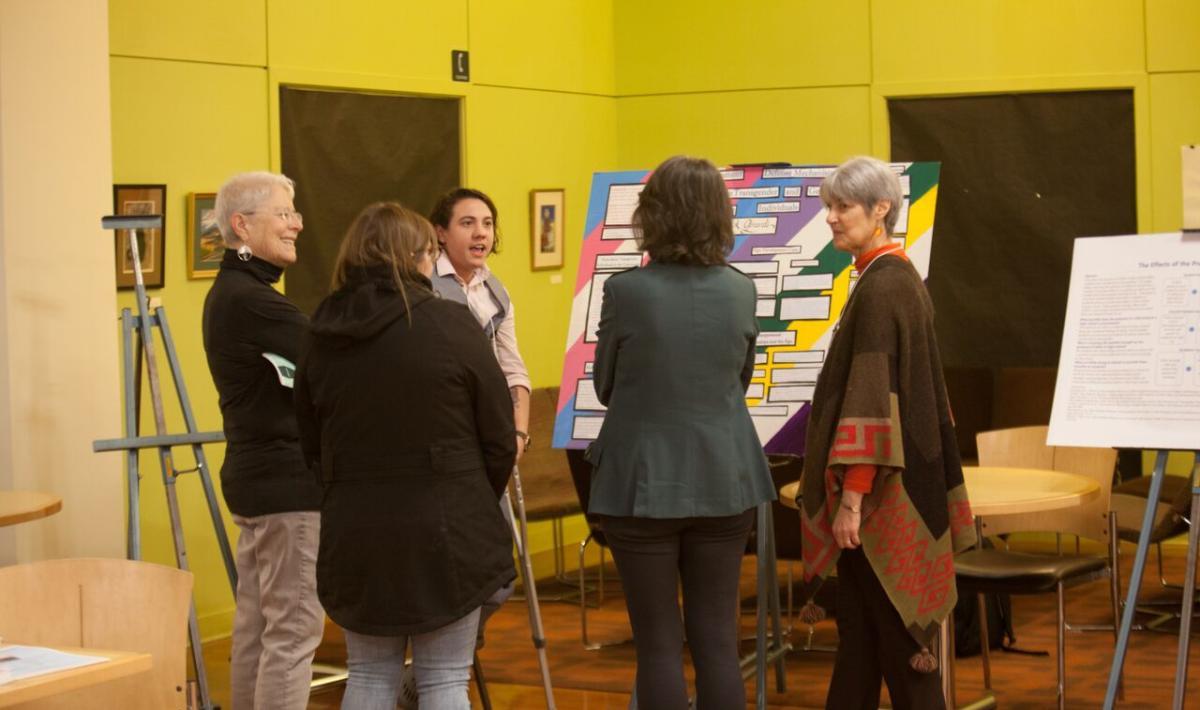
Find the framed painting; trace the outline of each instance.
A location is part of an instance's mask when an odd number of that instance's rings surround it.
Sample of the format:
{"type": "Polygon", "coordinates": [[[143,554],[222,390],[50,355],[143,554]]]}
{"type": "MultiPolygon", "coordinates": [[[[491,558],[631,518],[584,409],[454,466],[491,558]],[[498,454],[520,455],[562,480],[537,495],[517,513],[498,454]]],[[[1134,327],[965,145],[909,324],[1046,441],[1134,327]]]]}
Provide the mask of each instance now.
{"type": "Polygon", "coordinates": [[[531,191],[530,208],[531,230],[531,268],[536,271],[561,268],[564,263],[564,228],[565,218],[563,189],[536,189],[531,191]]]}
{"type": "Polygon", "coordinates": [[[225,250],[215,216],[215,193],[189,193],[187,205],[187,220],[188,228],[187,239],[188,273],[189,279],[199,279],[214,278],[218,272],[225,250]]]}
{"type": "Polygon", "coordinates": [[[162,215],[164,228],[139,230],[116,230],[115,236],[116,268],[116,284],[119,289],[129,289],[135,286],[135,273],[132,248],[130,240],[132,231],[137,233],[137,249],[144,283],[147,288],[162,288],[165,282],[164,264],[166,184],[114,184],[113,189],[114,215],[162,215]]]}

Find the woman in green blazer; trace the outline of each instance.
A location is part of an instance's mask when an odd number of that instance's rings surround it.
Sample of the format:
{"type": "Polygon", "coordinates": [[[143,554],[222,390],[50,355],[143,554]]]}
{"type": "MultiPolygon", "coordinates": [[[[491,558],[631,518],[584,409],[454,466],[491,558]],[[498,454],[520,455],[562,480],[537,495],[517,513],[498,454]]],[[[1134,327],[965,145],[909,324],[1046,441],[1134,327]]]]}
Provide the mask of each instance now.
{"type": "Polygon", "coordinates": [[[601,432],[587,453],[594,466],[589,511],[598,516],[623,580],[637,654],[637,694],[639,705],[667,710],[687,708],[688,701],[681,657],[685,629],[696,673],[697,709],[745,707],[745,692],[738,665],[736,603],[741,560],[756,505],[775,498],[768,466],[744,399],[752,372],[758,331],[753,282],[725,262],[733,243],[731,202],[719,171],[706,160],[675,156],[658,167],[640,195],[634,221],[642,249],[651,256],[648,265],[615,275],[606,280],[594,367],[596,393],[608,409],[601,432]],[[684,601],[682,625],[676,596],[681,581],[684,601]]]}

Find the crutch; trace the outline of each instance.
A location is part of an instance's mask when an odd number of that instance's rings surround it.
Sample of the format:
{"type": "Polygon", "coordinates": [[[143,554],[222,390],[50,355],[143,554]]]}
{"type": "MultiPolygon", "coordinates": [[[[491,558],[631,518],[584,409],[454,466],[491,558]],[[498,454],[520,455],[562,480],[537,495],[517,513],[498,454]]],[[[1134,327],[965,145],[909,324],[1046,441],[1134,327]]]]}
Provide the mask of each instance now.
{"type": "Polygon", "coordinates": [[[556,710],[546,652],[545,634],[541,616],[531,558],[525,542],[527,538],[527,521],[521,481],[518,467],[514,465],[511,479],[513,496],[504,498],[507,506],[515,543],[521,563],[520,567],[529,613],[533,644],[537,651],[543,686],[546,698],[546,706],[548,710],[556,710]],[[512,497],[516,500],[516,515],[513,510],[512,497]]]}

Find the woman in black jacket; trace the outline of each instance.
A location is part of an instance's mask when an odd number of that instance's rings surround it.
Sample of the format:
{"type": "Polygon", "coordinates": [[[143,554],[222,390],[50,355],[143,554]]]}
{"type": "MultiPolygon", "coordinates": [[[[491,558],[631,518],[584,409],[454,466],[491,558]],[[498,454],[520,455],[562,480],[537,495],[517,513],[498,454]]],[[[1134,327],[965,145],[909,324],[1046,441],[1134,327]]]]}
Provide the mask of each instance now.
{"type": "Polygon", "coordinates": [[[277,710],[303,710],[307,706],[312,675],[311,662],[325,626],[315,587],[320,491],[302,456],[287,371],[300,352],[309,321],[294,304],[272,286],[296,259],[295,243],[304,224],[294,205],[294,184],[288,177],[263,171],[233,175],[218,191],[215,206],[218,225],[226,248],[220,270],[206,298],[203,314],[203,340],[209,367],[217,391],[227,445],[220,476],[225,501],[238,528],[236,606],[232,638],[230,679],[233,710],[251,710],[266,703],[277,710]]]}
{"type": "Polygon", "coordinates": [[[423,708],[469,708],[467,689],[480,604],[515,575],[511,555],[512,541],[496,501],[507,485],[515,454],[513,415],[507,385],[487,342],[466,306],[434,297],[428,278],[437,252],[433,229],[424,218],[395,203],[377,203],[364,208],[349,229],[337,258],[332,292],[313,316],[312,339],[298,366],[295,393],[303,450],[323,481],[322,526],[317,572],[319,596],[329,616],[345,630],[350,675],[343,708],[395,708],[407,641],[411,636],[417,685],[423,708]]]}

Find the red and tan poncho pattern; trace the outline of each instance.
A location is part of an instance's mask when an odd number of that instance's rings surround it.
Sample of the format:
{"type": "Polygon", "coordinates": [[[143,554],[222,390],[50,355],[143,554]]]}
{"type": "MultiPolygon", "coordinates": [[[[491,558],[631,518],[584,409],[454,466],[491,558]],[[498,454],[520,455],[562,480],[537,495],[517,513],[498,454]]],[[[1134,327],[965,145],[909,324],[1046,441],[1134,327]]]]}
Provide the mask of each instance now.
{"type": "Polygon", "coordinates": [[[832,536],[832,524],[840,503],[844,470],[850,464],[874,464],[878,469],[872,492],[864,499],[860,537],[865,555],[917,644],[928,649],[940,623],[950,613],[957,599],[953,555],[976,542],[934,333],[932,305],[920,277],[906,259],[882,255],[862,275],[844,311],[817,385],[807,434],[802,509],[805,596],[810,599],[835,566],[840,551],[832,536]]]}

